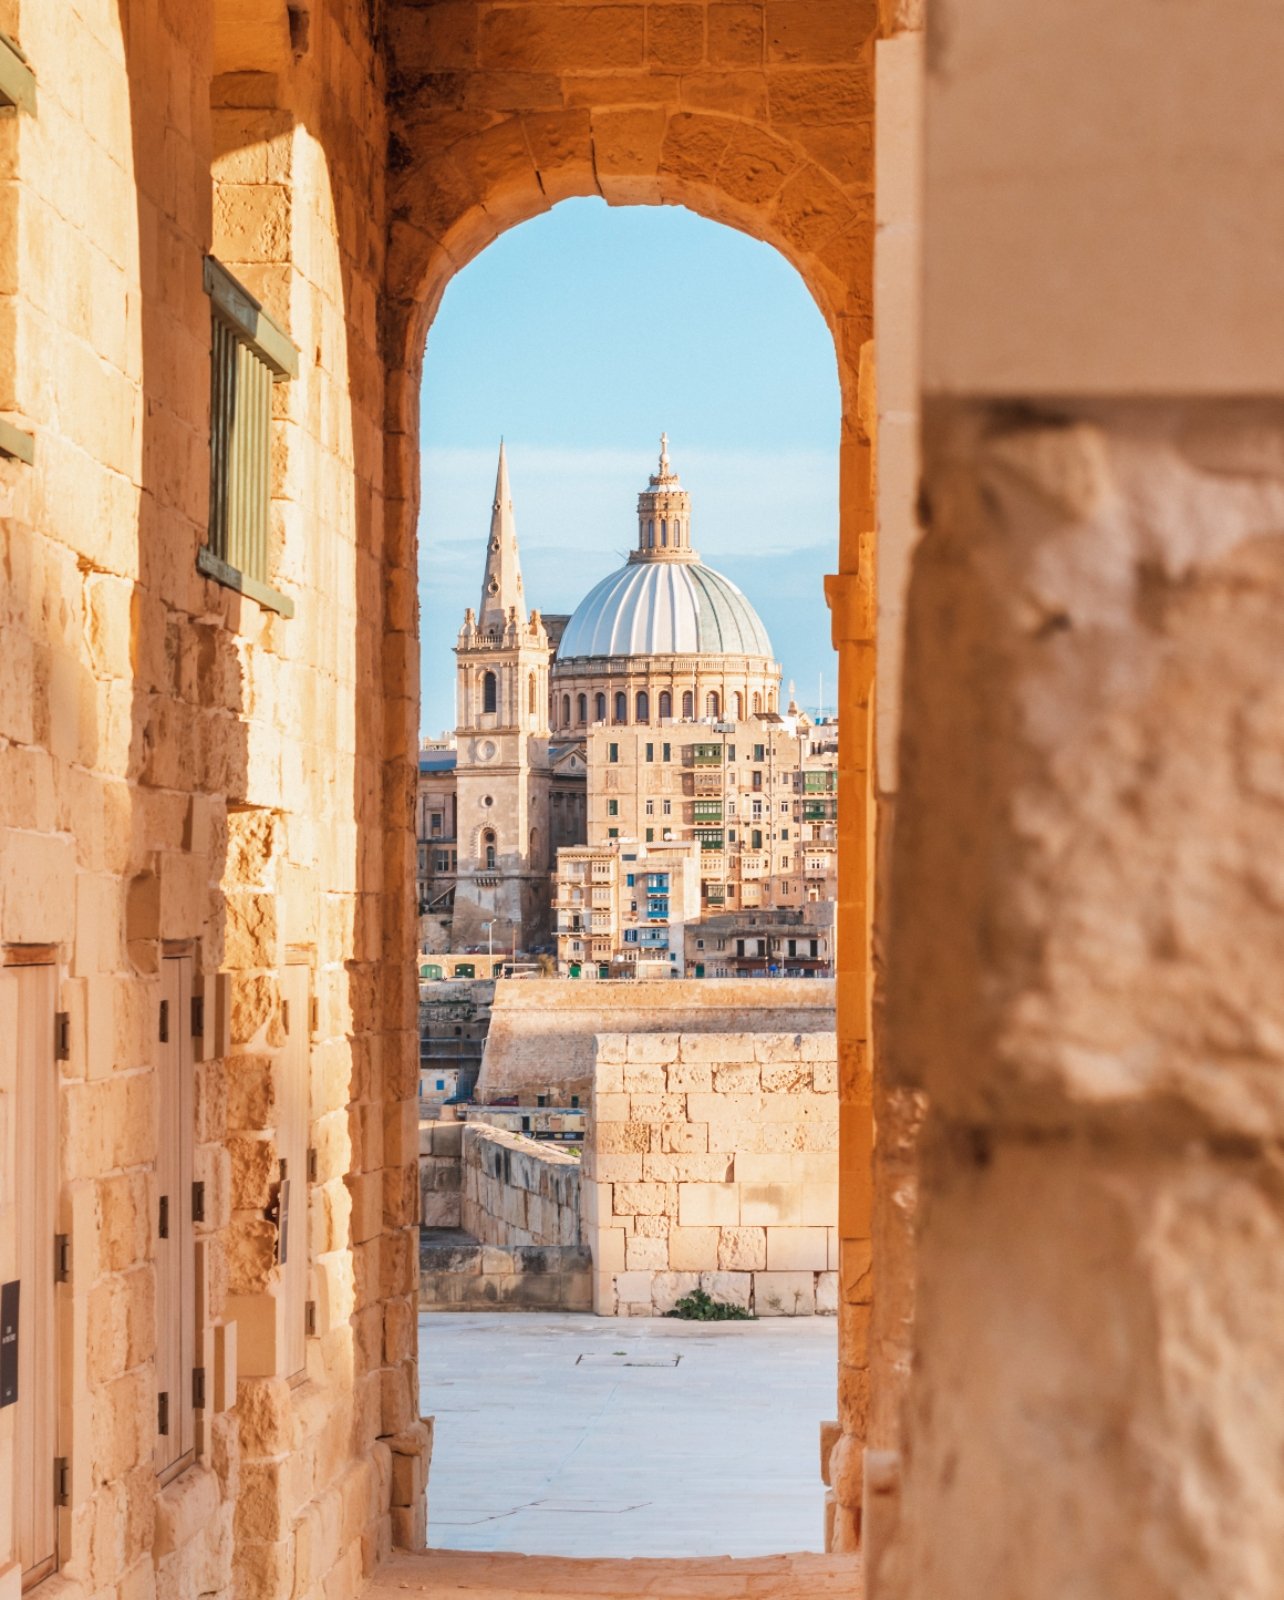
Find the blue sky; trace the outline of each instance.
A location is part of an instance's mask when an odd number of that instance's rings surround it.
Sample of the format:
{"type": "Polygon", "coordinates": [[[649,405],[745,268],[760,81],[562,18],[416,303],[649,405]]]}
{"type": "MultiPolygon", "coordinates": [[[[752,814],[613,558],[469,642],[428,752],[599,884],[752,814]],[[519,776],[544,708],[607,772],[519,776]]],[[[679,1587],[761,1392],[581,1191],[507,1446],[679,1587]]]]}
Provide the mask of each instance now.
{"type": "Polygon", "coordinates": [[[596,200],[574,200],[504,235],[451,282],[428,338],[422,408],[423,478],[420,569],[424,732],[436,733],[454,724],[454,641],[466,606],[478,603],[499,437],[505,435],[527,599],[546,612],[569,612],[596,581],[620,564],[635,540],[635,499],[655,465],[660,431],[669,431],[672,462],[693,498],[693,543],[707,562],[733,578],[760,611],[788,681],[796,678],[800,702],[814,707],[821,673],[832,711],[836,669],[820,582],[836,561],[839,399],[833,343],[801,280],[781,256],[755,240],[674,207],[613,209],[596,200]]]}

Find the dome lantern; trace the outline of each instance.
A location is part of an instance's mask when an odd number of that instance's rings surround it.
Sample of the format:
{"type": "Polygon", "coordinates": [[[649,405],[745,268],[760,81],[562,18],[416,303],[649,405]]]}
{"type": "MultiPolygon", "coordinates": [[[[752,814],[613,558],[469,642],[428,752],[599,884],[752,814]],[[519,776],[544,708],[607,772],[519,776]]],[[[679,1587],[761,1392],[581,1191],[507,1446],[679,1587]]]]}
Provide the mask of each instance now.
{"type": "Polygon", "coordinates": [[[692,550],[690,537],[691,501],[678,476],[672,469],[668,453],[668,434],[662,433],[658,472],[650,475],[648,486],[638,496],[638,547],[630,556],[630,561],[682,560],[693,561],[698,559],[692,550]]]}

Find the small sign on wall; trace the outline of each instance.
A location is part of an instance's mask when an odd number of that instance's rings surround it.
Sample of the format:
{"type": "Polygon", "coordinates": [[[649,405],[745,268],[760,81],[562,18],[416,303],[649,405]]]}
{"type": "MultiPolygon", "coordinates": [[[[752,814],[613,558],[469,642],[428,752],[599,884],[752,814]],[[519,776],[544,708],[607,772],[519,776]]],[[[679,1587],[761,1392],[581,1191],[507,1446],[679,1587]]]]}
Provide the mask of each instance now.
{"type": "Polygon", "coordinates": [[[18,1398],[19,1312],[20,1281],[14,1280],[0,1286],[0,1408],[14,1404],[18,1398]]]}

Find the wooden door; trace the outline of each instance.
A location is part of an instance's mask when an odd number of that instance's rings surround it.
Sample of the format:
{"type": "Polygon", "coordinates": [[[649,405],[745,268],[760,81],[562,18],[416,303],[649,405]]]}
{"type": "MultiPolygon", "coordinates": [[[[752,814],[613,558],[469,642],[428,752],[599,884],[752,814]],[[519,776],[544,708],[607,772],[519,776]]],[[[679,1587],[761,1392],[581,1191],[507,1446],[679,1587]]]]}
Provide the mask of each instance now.
{"type": "Polygon", "coordinates": [[[0,1208],[14,1207],[7,1220],[17,1228],[17,1400],[0,1411],[0,1441],[9,1435],[13,1466],[10,1484],[2,1491],[11,1494],[19,1565],[24,1589],[47,1575],[57,1565],[57,1517],[55,1499],[55,1459],[57,1452],[57,1310],[55,1300],[55,1239],[58,1192],[58,1070],[55,1044],[57,969],[48,964],[0,969],[0,1099],[9,1099],[11,1114],[0,1119],[8,1147],[0,1150],[0,1166],[13,1175],[11,1188],[0,1171],[0,1208]]]}
{"type": "Polygon", "coordinates": [[[309,1133],[310,1019],[310,969],[304,964],[291,964],[284,969],[282,989],[286,1042],[276,1061],[276,1143],[281,1164],[281,1228],[280,1247],[284,1325],[284,1374],[292,1377],[304,1371],[306,1357],[306,1310],[309,1265],[307,1160],[309,1133]]]}
{"type": "Polygon", "coordinates": [[[156,1214],[153,1220],[156,1269],[157,1336],[156,1357],[157,1392],[154,1461],[156,1471],[166,1482],[192,1461],[195,1447],[194,1372],[196,1363],[195,1250],[193,1211],[194,1151],[194,1056],[192,1026],[192,958],[186,956],[163,959],[161,993],[156,1023],[157,1051],[158,1144],[156,1158],[156,1214]]]}

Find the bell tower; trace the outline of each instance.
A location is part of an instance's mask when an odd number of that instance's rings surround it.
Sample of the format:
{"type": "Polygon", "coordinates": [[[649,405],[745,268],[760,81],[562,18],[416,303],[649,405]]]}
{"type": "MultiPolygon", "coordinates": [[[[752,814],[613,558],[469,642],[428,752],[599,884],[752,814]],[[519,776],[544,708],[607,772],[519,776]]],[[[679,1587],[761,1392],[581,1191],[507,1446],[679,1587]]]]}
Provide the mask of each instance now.
{"type": "Polygon", "coordinates": [[[493,943],[494,950],[529,949],[549,938],[550,846],[549,674],[551,647],[539,611],[526,612],[505,447],[501,441],[479,608],[467,610],[455,649],[457,660],[456,774],[458,854],[452,935],[456,947],[493,943]]]}

